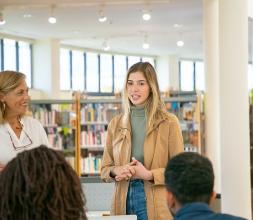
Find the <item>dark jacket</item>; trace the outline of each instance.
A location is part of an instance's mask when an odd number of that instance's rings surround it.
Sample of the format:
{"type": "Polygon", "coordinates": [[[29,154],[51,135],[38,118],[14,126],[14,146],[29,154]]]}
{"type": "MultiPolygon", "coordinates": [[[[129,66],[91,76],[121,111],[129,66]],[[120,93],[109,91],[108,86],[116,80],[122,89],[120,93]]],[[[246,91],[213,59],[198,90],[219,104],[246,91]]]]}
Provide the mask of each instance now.
{"type": "Polygon", "coordinates": [[[203,203],[191,203],[184,205],[176,214],[173,220],[247,220],[244,218],[238,217],[226,214],[216,213],[211,210],[207,204],[203,203]]]}

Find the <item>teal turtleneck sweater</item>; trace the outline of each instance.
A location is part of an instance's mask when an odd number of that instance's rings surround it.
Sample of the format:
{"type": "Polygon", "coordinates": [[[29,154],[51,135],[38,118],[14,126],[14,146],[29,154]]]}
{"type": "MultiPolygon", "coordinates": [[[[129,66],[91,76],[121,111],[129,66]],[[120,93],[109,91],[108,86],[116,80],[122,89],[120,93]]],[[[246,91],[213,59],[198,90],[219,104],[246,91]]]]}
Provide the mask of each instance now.
{"type": "Polygon", "coordinates": [[[144,163],[144,151],[143,149],[145,136],[146,134],[146,118],[145,111],[144,107],[131,107],[131,120],[132,138],[131,142],[132,146],[132,157],[134,157],[139,161],[143,163],[144,163]]]}

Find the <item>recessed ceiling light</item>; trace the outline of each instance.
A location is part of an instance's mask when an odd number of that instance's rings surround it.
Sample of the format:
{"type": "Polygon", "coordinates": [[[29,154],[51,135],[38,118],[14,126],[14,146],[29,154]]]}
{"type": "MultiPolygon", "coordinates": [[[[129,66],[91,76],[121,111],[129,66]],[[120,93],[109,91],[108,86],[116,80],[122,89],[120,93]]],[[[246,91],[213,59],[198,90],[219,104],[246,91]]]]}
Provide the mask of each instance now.
{"type": "Polygon", "coordinates": [[[184,46],[184,42],[182,40],[178,40],[180,41],[177,41],[177,46],[179,47],[183,47],[184,46]]]}
{"type": "Polygon", "coordinates": [[[180,28],[184,26],[181,24],[177,24],[177,23],[172,26],[175,28],[180,28]]]}
{"type": "Polygon", "coordinates": [[[106,16],[101,16],[98,18],[99,22],[103,23],[104,22],[108,19],[107,18],[106,16]]]}
{"type": "Polygon", "coordinates": [[[54,16],[50,16],[48,19],[48,22],[52,24],[54,24],[58,21],[57,20],[54,16]]]}
{"type": "Polygon", "coordinates": [[[142,46],[144,50],[145,49],[149,49],[150,45],[146,42],[144,42],[142,46]]]}
{"type": "Polygon", "coordinates": [[[3,16],[3,14],[4,13],[0,12],[0,25],[4,25],[6,22],[3,16]]]}
{"type": "Polygon", "coordinates": [[[30,14],[24,14],[23,17],[26,18],[31,18],[33,16],[30,14]]]}
{"type": "Polygon", "coordinates": [[[103,50],[105,51],[109,51],[110,49],[110,47],[107,41],[104,41],[102,45],[103,50]]]}
{"type": "Polygon", "coordinates": [[[102,23],[105,22],[106,22],[107,18],[105,15],[103,10],[100,10],[99,13],[98,21],[102,23]]]}
{"type": "Polygon", "coordinates": [[[0,25],[3,25],[7,22],[5,20],[0,20],[0,25]]]}
{"type": "Polygon", "coordinates": [[[146,21],[147,21],[151,19],[151,16],[149,12],[148,11],[144,11],[142,15],[143,20],[146,21]]]}

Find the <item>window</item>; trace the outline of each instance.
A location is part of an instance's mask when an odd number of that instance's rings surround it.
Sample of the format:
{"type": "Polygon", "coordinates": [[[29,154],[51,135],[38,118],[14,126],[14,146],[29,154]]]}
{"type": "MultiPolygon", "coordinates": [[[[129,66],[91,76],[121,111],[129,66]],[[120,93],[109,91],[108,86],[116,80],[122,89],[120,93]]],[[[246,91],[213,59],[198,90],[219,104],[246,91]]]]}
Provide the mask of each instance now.
{"type": "Polygon", "coordinates": [[[26,76],[26,80],[28,87],[32,87],[32,48],[30,43],[23,41],[16,41],[12,39],[9,39],[5,38],[0,40],[0,68],[1,70],[5,70],[18,71],[24,73],[26,76]]]}
{"type": "Polygon", "coordinates": [[[75,90],[79,90],[83,91],[84,89],[85,82],[84,77],[84,53],[80,51],[72,51],[72,89],[75,90]]]}
{"type": "Polygon", "coordinates": [[[128,69],[134,64],[138,62],[140,62],[141,58],[136,56],[128,56],[128,69]]]}
{"type": "Polygon", "coordinates": [[[3,40],[4,50],[4,70],[10,70],[15,71],[17,70],[16,51],[16,41],[11,39],[5,39],[3,40]]]}
{"type": "Polygon", "coordinates": [[[205,91],[205,79],[204,64],[205,63],[201,62],[197,61],[199,62],[195,62],[195,78],[196,86],[196,90],[201,91],[205,91]]]}
{"type": "Polygon", "coordinates": [[[143,57],[142,60],[142,62],[148,62],[154,67],[155,67],[155,63],[153,58],[149,57],[143,57]]]}
{"type": "Polygon", "coordinates": [[[182,91],[196,91],[194,90],[204,91],[205,89],[205,78],[204,63],[200,61],[189,61],[183,60],[179,62],[180,89],[182,91]]]}
{"type": "Polygon", "coordinates": [[[86,78],[87,82],[86,87],[87,92],[93,92],[98,93],[99,91],[99,77],[98,60],[98,54],[90,52],[89,52],[87,53],[86,54],[86,78]]]}
{"type": "Polygon", "coordinates": [[[124,82],[126,75],[127,71],[126,56],[120,55],[115,55],[114,58],[114,91],[117,92],[121,91],[123,88],[124,82]]]}
{"type": "Polygon", "coordinates": [[[101,90],[99,90],[103,93],[112,93],[113,91],[113,79],[112,62],[112,55],[106,54],[101,54],[100,57],[100,80],[101,78],[100,83],[101,90]]]}
{"type": "Polygon", "coordinates": [[[32,67],[31,60],[31,47],[29,43],[25,42],[24,42],[19,41],[18,44],[19,57],[18,55],[19,60],[18,71],[23,73],[26,75],[26,79],[28,87],[31,87],[32,77],[32,72],[31,65],[32,67]]]}
{"type": "Polygon", "coordinates": [[[66,49],[61,49],[60,52],[60,89],[63,90],[70,90],[71,88],[70,70],[70,51],[66,49]]]}
{"type": "Polygon", "coordinates": [[[99,54],[95,52],[89,52],[73,50],[62,48],[60,51],[60,90],[78,90],[87,92],[90,95],[109,95],[115,92],[118,92],[122,90],[127,71],[127,64],[132,65],[137,62],[141,60],[150,62],[153,66],[155,64],[155,60],[150,57],[144,57],[142,58],[137,56],[115,55],[104,53],[99,54]]]}
{"type": "Polygon", "coordinates": [[[180,89],[183,91],[193,91],[194,89],[194,63],[191,61],[181,61],[180,64],[180,89]]]}

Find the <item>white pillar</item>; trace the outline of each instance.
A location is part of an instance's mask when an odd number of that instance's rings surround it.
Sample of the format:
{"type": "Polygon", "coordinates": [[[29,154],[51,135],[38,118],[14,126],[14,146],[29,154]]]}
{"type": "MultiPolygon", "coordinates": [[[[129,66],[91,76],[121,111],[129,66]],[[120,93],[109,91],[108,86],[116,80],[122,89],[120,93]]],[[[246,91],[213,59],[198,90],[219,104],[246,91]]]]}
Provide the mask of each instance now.
{"type": "Polygon", "coordinates": [[[248,17],[252,18],[253,20],[253,0],[248,0],[248,17]]]}
{"type": "Polygon", "coordinates": [[[249,132],[249,109],[247,85],[248,40],[248,7],[247,9],[248,0],[233,1],[229,0],[204,0],[204,39],[206,76],[207,80],[206,120],[207,137],[206,135],[207,154],[214,163],[216,178],[216,190],[221,193],[221,204],[222,212],[238,215],[251,220],[251,197],[250,174],[250,155],[249,132]]]}
{"type": "Polygon", "coordinates": [[[248,21],[247,0],[234,1],[228,0],[219,1],[219,53],[220,91],[220,113],[221,167],[221,203],[223,212],[227,212],[247,218],[251,220],[251,197],[250,174],[250,155],[249,132],[249,109],[247,85],[248,40],[248,21]]]}
{"type": "Polygon", "coordinates": [[[203,23],[204,41],[204,57],[206,80],[206,98],[205,119],[206,131],[207,131],[205,135],[206,139],[205,143],[206,145],[206,154],[212,162],[213,164],[215,175],[215,186],[214,188],[217,193],[221,193],[220,172],[220,127],[219,122],[220,118],[219,113],[219,61],[218,53],[219,51],[218,36],[218,0],[204,0],[203,3],[204,18],[203,23]]]}
{"type": "Polygon", "coordinates": [[[33,81],[34,85],[35,88],[40,89],[45,93],[45,98],[48,98],[55,99],[59,98],[60,84],[59,57],[60,49],[60,45],[58,40],[52,39],[48,39],[46,40],[40,40],[36,41],[33,47],[34,73],[34,77],[33,81]]]}

